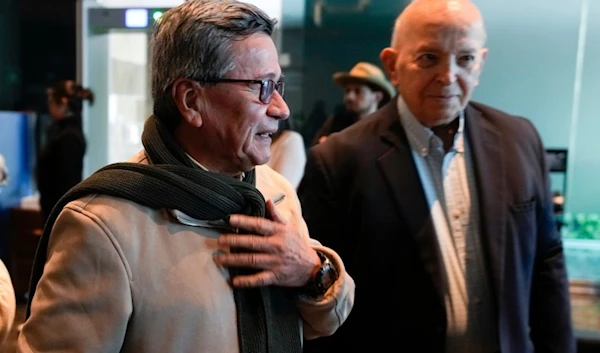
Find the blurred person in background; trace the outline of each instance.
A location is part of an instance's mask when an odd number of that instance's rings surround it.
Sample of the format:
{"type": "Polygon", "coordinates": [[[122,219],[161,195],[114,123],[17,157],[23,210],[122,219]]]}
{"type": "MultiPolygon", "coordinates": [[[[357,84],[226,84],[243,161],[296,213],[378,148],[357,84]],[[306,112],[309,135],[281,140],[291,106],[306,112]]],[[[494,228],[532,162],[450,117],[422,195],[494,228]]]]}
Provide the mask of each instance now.
{"type": "Polygon", "coordinates": [[[336,107],[333,114],[325,121],[314,137],[313,144],[321,143],[331,134],[340,131],[375,112],[380,107],[388,103],[392,97],[396,94],[396,90],[386,77],[385,73],[378,67],[370,63],[364,62],[359,62],[348,72],[338,72],[333,75],[333,81],[341,87],[344,91],[344,104],[336,107]]]}
{"type": "Polygon", "coordinates": [[[299,113],[299,116],[304,119],[299,131],[304,139],[305,146],[309,146],[312,144],[313,138],[317,132],[322,126],[328,117],[326,102],[323,100],[317,100],[313,105],[305,119],[303,117],[303,112],[299,113]]]}
{"type": "Polygon", "coordinates": [[[289,109],[282,96],[284,88],[277,50],[271,37],[276,22],[254,5],[234,0],[190,0],[165,12],[153,29],[151,44],[153,114],[146,121],[141,137],[143,148],[126,163],[115,163],[101,169],[69,191],[52,212],[41,237],[34,262],[26,320],[18,339],[19,352],[139,353],[192,352],[221,353],[302,353],[303,341],[333,334],[347,318],[354,302],[354,284],[337,253],[310,239],[295,188],[282,176],[265,165],[270,157],[271,136],[278,131],[278,122],[289,117],[289,109]]]}
{"type": "Polygon", "coordinates": [[[40,205],[44,221],[47,219],[52,209],[59,199],[70,189],[82,180],[83,166],[83,161],[86,150],[86,140],[83,133],[81,112],[84,101],[89,101],[92,105],[94,98],[92,91],[84,88],[73,80],[61,80],[49,87],[47,91],[48,112],[52,119],[52,123],[48,129],[46,140],[38,158],[36,172],[37,185],[40,195],[40,205]]]}
{"type": "Polygon", "coordinates": [[[293,128],[291,117],[285,120],[280,120],[278,131],[272,136],[271,153],[271,158],[268,165],[287,179],[296,190],[301,180],[303,175],[306,162],[306,151],[302,135],[293,128]]]}

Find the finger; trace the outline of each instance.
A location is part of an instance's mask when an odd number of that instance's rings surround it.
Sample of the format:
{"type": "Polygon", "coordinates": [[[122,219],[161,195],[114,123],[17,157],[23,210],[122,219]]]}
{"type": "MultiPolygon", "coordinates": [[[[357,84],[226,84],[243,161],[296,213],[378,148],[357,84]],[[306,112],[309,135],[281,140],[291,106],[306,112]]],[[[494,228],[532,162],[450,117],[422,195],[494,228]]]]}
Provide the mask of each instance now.
{"type": "Polygon", "coordinates": [[[271,235],[276,233],[277,229],[278,223],[262,217],[253,217],[239,214],[235,214],[230,216],[229,222],[231,227],[238,229],[242,229],[248,232],[257,234],[262,235],[271,235]]]}
{"type": "Polygon", "coordinates": [[[242,248],[258,252],[274,252],[274,246],[269,242],[267,238],[263,236],[253,235],[227,234],[221,234],[218,239],[218,244],[222,246],[227,246],[233,248],[242,248]]]}
{"type": "Polygon", "coordinates": [[[251,275],[247,275],[237,276],[232,279],[232,283],[234,287],[241,288],[262,287],[272,285],[276,283],[276,277],[274,273],[270,271],[264,271],[251,275]]]}
{"type": "Polygon", "coordinates": [[[274,203],[272,200],[268,200],[266,204],[267,214],[271,220],[278,223],[285,224],[286,223],[282,216],[278,212],[274,203]]]}
{"type": "Polygon", "coordinates": [[[217,265],[227,267],[242,267],[260,269],[267,269],[272,268],[278,263],[276,259],[273,255],[268,254],[252,253],[230,253],[228,254],[220,254],[215,256],[214,260],[217,265]]]}

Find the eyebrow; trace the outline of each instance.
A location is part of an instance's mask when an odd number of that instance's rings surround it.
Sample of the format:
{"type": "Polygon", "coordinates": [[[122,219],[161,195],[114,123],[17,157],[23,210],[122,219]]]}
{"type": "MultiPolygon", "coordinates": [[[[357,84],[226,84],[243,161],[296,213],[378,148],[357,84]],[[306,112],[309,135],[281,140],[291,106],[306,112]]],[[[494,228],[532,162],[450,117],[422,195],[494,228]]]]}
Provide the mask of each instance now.
{"type": "Polygon", "coordinates": [[[439,52],[440,50],[432,46],[428,45],[420,45],[422,46],[418,46],[414,51],[414,53],[431,52],[439,52]]]}
{"type": "MultiPolygon", "coordinates": [[[[420,53],[426,52],[431,53],[438,53],[442,51],[438,48],[435,48],[429,45],[424,45],[422,46],[417,48],[414,52],[415,54],[420,53]]],[[[474,53],[478,51],[478,49],[474,47],[465,47],[458,51],[458,53],[462,54],[469,53],[474,53]]]]}
{"type": "Polygon", "coordinates": [[[280,73],[279,78],[277,77],[279,76],[275,73],[272,72],[261,76],[262,79],[268,79],[275,80],[278,78],[278,81],[283,80],[283,79],[285,76],[286,75],[282,72],[280,73]]]}

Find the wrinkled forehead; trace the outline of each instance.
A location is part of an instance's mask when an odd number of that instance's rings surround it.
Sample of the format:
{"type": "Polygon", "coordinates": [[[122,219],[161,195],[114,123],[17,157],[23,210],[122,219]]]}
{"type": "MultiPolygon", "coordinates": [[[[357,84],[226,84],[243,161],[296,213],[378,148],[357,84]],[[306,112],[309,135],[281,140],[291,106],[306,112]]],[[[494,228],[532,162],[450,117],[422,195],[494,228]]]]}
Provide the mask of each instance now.
{"type": "Polygon", "coordinates": [[[245,75],[257,79],[271,79],[276,81],[280,79],[282,75],[282,71],[279,63],[277,50],[273,41],[267,34],[258,33],[240,41],[235,41],[232,50],[234,67],[230,74],[237,75],[245,75]]]}
{"type": "Polygon", "coordinates": [[[481,21],[463,21],[446,17],[442,19],[425,19],[415,23],[412,27],[406,30],[403,43],[413,49],[423,46],[431,46],[449,49],[457,47],[467,47],[473,50],[484,48],[486,37],[485,30],[481,21]]]}

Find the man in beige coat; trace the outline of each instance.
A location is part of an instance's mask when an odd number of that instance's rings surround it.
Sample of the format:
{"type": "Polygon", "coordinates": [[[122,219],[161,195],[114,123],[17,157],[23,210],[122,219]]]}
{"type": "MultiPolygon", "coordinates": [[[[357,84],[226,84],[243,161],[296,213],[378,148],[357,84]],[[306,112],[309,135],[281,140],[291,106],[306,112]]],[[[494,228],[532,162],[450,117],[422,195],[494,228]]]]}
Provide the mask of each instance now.
{"type": "Polygon", "coordinates": [[[283,99],[284,84],[271,34],[275,23],[255,6],[231,0],[215,1],[191,0],[165,13],[154,29],[152,48],[152,90],[155,114],[147,120],[142,137],[144,150],[127,162],[104,167],[70,191],[56,206],[43,233],[34,266],[27,318],[18,340],[18,352],[134,352],[138,353],[191,352],[230,353],[245,352],[302,352],[303,340],[333,334],[348,317],[354,301],[354,285],[338,255],[309,237],[294,188],[284,178],[265,165],[270,158],[271,135],[276,132],[279,121],[289,116],[289,110],[283,99]]]}

